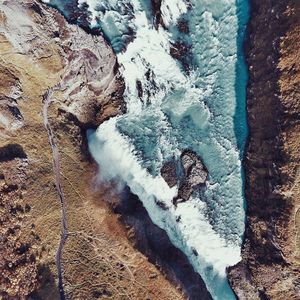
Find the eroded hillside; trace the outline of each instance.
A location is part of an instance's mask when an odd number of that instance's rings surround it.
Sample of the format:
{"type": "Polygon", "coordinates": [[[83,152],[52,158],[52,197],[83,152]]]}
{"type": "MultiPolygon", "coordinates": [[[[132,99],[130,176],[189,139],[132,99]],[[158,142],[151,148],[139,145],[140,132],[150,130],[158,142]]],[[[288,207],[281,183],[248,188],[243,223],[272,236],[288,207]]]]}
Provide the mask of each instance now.
{"type": "Polygon", "coordinates": [[[182,294],[163,277],[157,268],[153,265],[128,242],[127,236],[133,234],[119,222],[118,215],[113,213],[104,200],[115,197],[107,189],[97,190],[93,187],[96,168],[89,156],[85,139],[85,132],[87,128],[96,126],[105,119],[122,112],[125,108],[122,100],[123,84],[117,72],[115,55],[102,37],[89,35],[77,26],[68,24],[58,12],[35,1],[15,1],[0,1],[0,70],[1,76],[0,99],[0,197],[1,204],[0,289],[0,299],[22,299],[30,297],[37,299],[59,299],[58,270],[62,272],[61,297],[76,299],[95,299],[99,298],[124,299],[183,299],[182,294]],[[62,225],[66,228],[66,239],[62,246],[61,257],[57,253],[61,239],[62,225]],[[62,224],[62,194],[66,216],[62,224]]]}

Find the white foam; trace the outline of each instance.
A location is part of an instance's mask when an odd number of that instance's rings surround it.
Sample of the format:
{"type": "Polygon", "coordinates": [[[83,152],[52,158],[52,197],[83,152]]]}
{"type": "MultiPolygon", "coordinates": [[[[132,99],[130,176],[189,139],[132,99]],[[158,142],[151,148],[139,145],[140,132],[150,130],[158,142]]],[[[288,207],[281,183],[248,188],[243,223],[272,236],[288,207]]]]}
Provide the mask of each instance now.
{"type": "Polygon", "coordinates": [[[99,127],[94,136],[90,136],[89,141],[89,146],[92,154],[101,167],[101,175],[103,180],[118,179],[129,185],[133,193],[137,194],[146,201],[155,201],[156,199],[163,202],[167,206],[171,206],[171,200],[176,196],[177,192],[176,188],[170,188],[161,176],[152,177],[144,168],[142,168],[137,158],[137,154],[134,148],[134,146],[129,143],[125,136],[121,135],[116,128],[117,117],[109,120],[99,127]]]}
{"type": "Polygon", "coordinates": [[[114,43],[129,26],[135,30],[135,39],[128,44],[125,52],[118,53],[118,59],[126,85],[124,97],[127,103],[128,111],[125,115],[111,119],[101,125],[94,134],[89,135],[89,145],[92,154],[100,166],[100,173],[103,179],[117,179],[130,187],[133,193],[137,194],[148,212],[153,222],[165,230],[173,243],[186,254],[197,272],[201,275],[214,299],[235,299],[226,279],[226,267],[237,263],[240,259],[240,249],[244,227],[244,216],[241,165],[235,134],[234,116],[236,103],[235,84],[236,53],[237,49],[236,41],[238,26],[235,0],[192,0],[193,10],[188,12],[184,0],[162,0],[162,16],[167,27],[175,24],[183,13],[189,13],[190,37],[195,68],[188,77],[182,70],[179,63],[170,56],[170,41],[173,35],[161,27],[155,30],[138,0],[127,1],[132,4],[133,18],[126,18],[120,8],[120,0],[107,4],[114,12],[107,11],[101,15],[97,9],[97,1],[87,0],[91,10],[95,21],[96,16],[102,16],[105,29],[111,36],[114,43]],[[170,189],[160,175],[156,172],[150,173],[146,168],[151,167],[157,171],[172,156],[178,156],[181,151],[187,148],[192,149],[200,155],[209,171],[209,181],[202,199],[195,196],[187,202],[178,204],[177,208],[172,205],[172,201],[177,189],[170,189]],[[116,21],[115,26],[110,32],[107,28],[112,20],[105,19],[108,15],[116,21]],[[138,80],[142,84],[143,94],[140,100],[136,86],[138,80]],[[161,209],[157,201],[163,202],[167,209],[161,209]],[[147,70],[151,71],[151,80],[147,80],[147,70]]]}
{"type": "Polygon", "coordinates": [[[173,207],[172,200],[177,193],[177,188],[169,188],[164,179],[160,176],[153,177],[142,167],[135,149],[125,136],[121,135],[115,127],[117,119],[110,119],[98,128],[96,132],[88,136],[90,150],[93,156],[100,166],[100,173],[103,180],[108,180],[115,179],[125,183],[130,187],[132,192],[138,196],[147,210],[153,222],[166,231],[174,245],[183,250],[189,258],[197,272],[199,272],[206,283],[209,290],[216,299],[231,299],[231,291],[228,285],[225,271],[227,266],[237,263],[240,259],[240,249],[234,244],[228,243],[215,232],[205,216],[205,203],[196,198],[192,198],[187,202],[178,204],[177,208],[173,207]],[[157,201],[164,203],[165,209],[161,209],[157,201]],[[176,221],[177,217],[180,217],[180,222],[176,221]],[[194,255],[196,251],[199,255],[194,255]]]}
{"type": "Polygon", "coordinates": [[[166,0],[162,0],[161,3],[161,11],[163,20],[165,25],[168,26],[173,23],[174,24],[175,24],[179,17],[183,14],[187,12],[187,4],[182,0],[176,0],[170,1],[166,0]]]}

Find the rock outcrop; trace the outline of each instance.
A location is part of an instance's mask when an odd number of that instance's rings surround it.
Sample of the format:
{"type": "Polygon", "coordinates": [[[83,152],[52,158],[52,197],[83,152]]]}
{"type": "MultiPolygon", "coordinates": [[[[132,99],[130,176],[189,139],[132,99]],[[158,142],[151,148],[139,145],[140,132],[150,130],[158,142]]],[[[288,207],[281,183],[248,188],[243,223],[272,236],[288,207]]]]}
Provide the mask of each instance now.
{"type": "Polygon", "coordinates": [[[204,186],[208,176],[208,172],[206,168],[201,160],[196,153],[190,150],[184,150],[178,160],[173,159],[163,165],[161,169],[161,174],[162,176],[170,187],[178,186],[178,194],[173,200],[174,204],[179,203],[177,202],[187,201],[195,191],[204,186]]]}
{"type": "Polygon", "coordinates": [[[249,81],[247,91],[247,108],[250,133],[244,161],[246,181],[245,186],[247,205],[247,216],[246,229],[242,253],[243,260],[236,266],[228,270],[230,282],[239,299],[300,299],[300,241],[299,237],[300,229],[300,175],[299,171],[300,157],[300,59],[300,2],[296,0],[280,1],[266,1],[252,0],[251,16],[246,45],[246,54],[249,67],[249,81]]]}
{"type": "Polygon", "coordinates": [[[85,132],[87,128],[94,128],[105,120],[126,110],[122,97],[124,86],[118,72],[116,57],[101,35],[91,35],[75,25],[69,25],[57,11],[34,0],[0,1],[0,72],[1,76],[0,95],[0,281],[0,299],[59,299],[57,264],[61,263],[63,296],[69,299],[96,299],[100,298],[123,299],[183,299],[183,294],[167,281],[158,269],[127,240],[127,230],[112,211],[107,202],[115,197],[109,188],[96,189],[93,185],[93,179],[98,170],[87,152],[85,132]],[[60,193],[64,194],[67,230],[67,236],[60,257],[57,256],[62,230],[62,211],[60,193]],[[51,149],[48,139],[49,130],[56,149],[51,149]],[[57,164],[53,167],[53,157],[57,158],[57,164]],[[57,176],[60,180],[59,191],[57,184],[57,176]]]}
{"type": "Polygon", "coordinates": [[[205,183],[206,179],[207,179],[208,173],[205,167],[200,159],[197,154],[191,151],[187,150],[182,153],[181,158],[181,163],[183,171],[183,178],[180,184],[179,189],[178,198],[185,200],[188,200],[191,195],[193,191],[205,183]]]}

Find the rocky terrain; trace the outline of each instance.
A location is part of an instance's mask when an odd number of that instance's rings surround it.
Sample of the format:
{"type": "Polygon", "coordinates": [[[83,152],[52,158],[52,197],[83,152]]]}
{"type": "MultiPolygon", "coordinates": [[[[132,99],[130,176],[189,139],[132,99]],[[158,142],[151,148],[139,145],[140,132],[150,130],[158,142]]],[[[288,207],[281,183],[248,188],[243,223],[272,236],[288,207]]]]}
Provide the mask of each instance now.
{"type": "MultiPolygon", "coordinates": [[[[98,31],[90,35],[84,15],[80,24],[86,31],[75,25],[69,25],[58,12],[34,0],[0,0],[0,274],[0,299],[185,299],[207,299],[211,298],[198,274],[194,272],[184,255],[172,246],[165,233],[153,224],[138,199],[127,190],[121,195],[115,195],[110,184],[99,187],[95,175],[98,171],[87,150],[86,129],[95,128],[103,121],[126,110],[122,97],[124,87],[113,52],[98,31]]],[[[300,2],[296,0],[253,0],[246,49],[246,54],[249,67],[249,82],[247,92],[247,105],[250,134],[244,160],[245,172],[245,190],[247,202],[247,221],[241,262],[228,270],[230,283],[239,299],[300,299],[300,174],[299,169],[300,121],[300,2]]],[[[181,176],[178,175],[178,162],[172,161],[164,166],[161,173],[170,186],[179,184],[179,201],[186,201],[193,191],[205,182],[208,172],[199,158],[191,151],[184,151],[180,159],[181,176]]],[[[161,1],[152,0],[156,26],[162,22],[159,8],[161,1]]],[[[74,23],[80,13],[74,10],[74,23]]]]}
{"type": "Polygon", "coordinates": [[[299,171],[300,153],[300,49],[300,2],[296,0],[282,1],[267,1],[253,0],[248,36],[246,44],[246,54],[249,67],[249,80],[247,92],[247,105],[250,134],[244,161],[246,181],[245,186],[247,205],[247,219],[246,230],[242,254],[244,260],[236,266],[229,269],[229,279],[234,290],[239,299],[300,299],[300,241],[299,237],[300,229],[300,175],[299,171]]]}
{"type": "MultiPolygon", "coordinates": [[[[69,25],[58,12],[33,0],[0,1],[0,71],[1,75],[0,96],[0,258],[0,299],[7,299],[171,299],[184,299],[175,275],[172,286],[155,264],[159,265],[156,258],[151,261],[134,248],[134,234],[129,224],[125,227],[118,216],[109,205],[117,196],[110,192],[110,186],[98,188],[95,178],[97,168],[88,153],[85,134],[87,128],[94,128],[108,118],[122,112],[126,109],[122,100],[123,83],[118,73],[115,55],[101,36],[92,36],[75,25],[69,25]]],[[[169,251],[174,251],[170,242],[166,241],[169,251]]],[[[195,276],[192,285],[202,281],[195,276]]]]}
{"type": "Polygon", "coordinates": [[[199,190],[203,185],[203,188],[208,176],[208,172],[200,159],[197,154],[192,151],[188,150],[184,150],[181,155],[179,161],[172,160],[168,162],[162,167],[161,172],[163,177],[170,187],[178,185],[178,194],[173,200],[174,204],[175,204],[181,201],[188,201],[194,191],[199,190]]]}

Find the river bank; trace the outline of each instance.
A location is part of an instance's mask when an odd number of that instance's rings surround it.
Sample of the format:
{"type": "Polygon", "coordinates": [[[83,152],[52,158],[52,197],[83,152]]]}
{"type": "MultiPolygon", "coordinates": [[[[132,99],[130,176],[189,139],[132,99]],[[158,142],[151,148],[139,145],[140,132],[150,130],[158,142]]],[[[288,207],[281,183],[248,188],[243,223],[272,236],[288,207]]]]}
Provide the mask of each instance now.
{"type": "Polygon", "coordinates": [[[283,1],[269,2],[253,0],[247,40],[245,44],[246,57],[249,68],[249,81],[247,91],[247,109],[249,129],[249,138],[244,161],[246,182],[245,189],[247,204],[247,212],[246,229],[242,253],[243,260],[235,267],[229,269],[229,276],[231,284],[239,299],[298,299],[300,295],[299,274],[299,195],[300,191],[299,186],[299,116],[300,111],[299,104],[299,47],[300,9],[299,1],[283,1]]]}
{"type": "Polygon", "coordinates": [[[58,12],[37,1],[2,1],[0,5],[0,70],[2,83],[0,89],[0,198],[1,208],[0,287],[0,298],[7,299],[13,298],[60,299],[59,289],[63,287],[65,299],[95,299],[102,297],[144,299],[148,298],[163,299],[185,299],[180,289],[170,284],[158,269],[128,241],[129,229],[124,226],[108,205],[106,199],[115,197],[109,193],[94,189],[94,180],[97,170],[87,150],[86,128],[96,127],[105,119],[120,113],[125,109],[122,97],[124,87],[116,69],[116,59],[111,49],[101,36],[92,36],[76,26],[68,24],[58,12]],[[63,193],[63,199],[68,238],[64,239],[66,226],[61,227],[62,205],[59,192],[63,193]],[[45,126],[52,131],[50,139],[55,145],[54,158],[45,126]],[[61,88],[54,90],[47,104],[47,92],[56,86],[61,88]],[[58,246],[64,241],[63,248],[58,246]],[[53,157],[55,162],[53,171],[53,157]]]}

